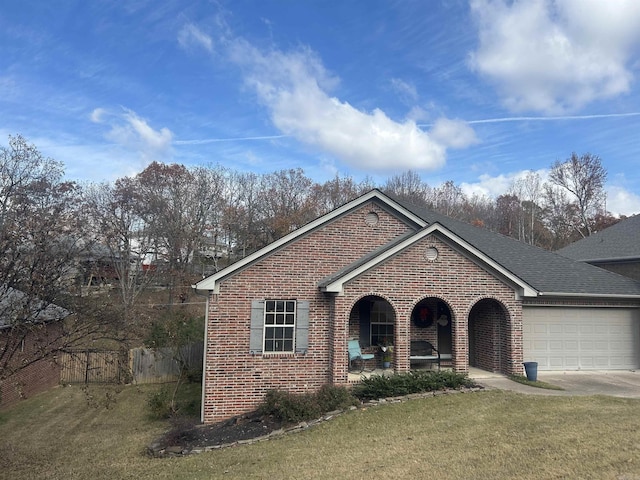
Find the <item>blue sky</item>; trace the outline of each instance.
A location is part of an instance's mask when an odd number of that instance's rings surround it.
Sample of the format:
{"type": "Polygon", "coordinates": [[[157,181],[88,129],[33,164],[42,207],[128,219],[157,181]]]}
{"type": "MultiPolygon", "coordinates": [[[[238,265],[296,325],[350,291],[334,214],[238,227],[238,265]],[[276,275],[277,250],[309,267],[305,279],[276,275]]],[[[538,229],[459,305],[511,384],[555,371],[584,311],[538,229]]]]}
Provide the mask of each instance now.
{"type": "Polygon", "coordinates": [[[81,181],[106,181],[137,173],[153,160],[197,165],[218,163],[240,171],[264,172],[299,167],[319,183],[339,174],[361,180],[367,176],[382,184],[391,175],[412,169],[433,187],[451,179],[468,194],[500,195],[528,169],[543,175],[553,161],[588,152],[600,156],[608,174],[608,210],[627,215],[640,212],[640,2],[595,0],[529,1],[476,0],[328,1],[281,0],[231,1],[4,1],[0,13],[0,143],[6,145],[8,135],[22,134],[48,156],[64,162],[68,178],[81,181]]]}

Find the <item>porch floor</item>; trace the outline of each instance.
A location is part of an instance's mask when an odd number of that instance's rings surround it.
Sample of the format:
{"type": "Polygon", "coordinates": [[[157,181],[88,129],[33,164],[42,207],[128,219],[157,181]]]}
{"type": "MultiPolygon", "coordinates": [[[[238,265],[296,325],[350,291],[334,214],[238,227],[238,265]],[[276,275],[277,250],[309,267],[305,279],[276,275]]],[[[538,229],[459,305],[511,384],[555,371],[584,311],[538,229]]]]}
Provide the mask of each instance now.
{"type": "MultiPolygon", "coordinates": [[[[372,370],[365,370],[362,372],[349,372],[348,377],[348,383],[358,383],[363,377],[368,378],[374,375],[382,376],[387,375],[393,375],[395,372],[393,368],[383,369],[380,368],[372,370]]],[[[475,367],[469,367],[468,376],[472,379],[495,378],[505,377],[504,374],[491,372],[475,367]]],[[[442,366],[441,369],[445,370],[451,367],[442,366]]],[[[421,370],[421,368],[414,368],[411,370],[421,370]]]]}
{"type": "MultiPolygon", "coordinates": [[[[363,377],[368,378],[375,375],[380,376],[385,376],[393,375],[396,371],[392,368],[383,369],[381,368],[377,368],[373,370],[365,370],[361,372],[353,371],[348,373],[348,383],[358,383],[363,377]]],[[[412,371],[421,370],[437,370],[437,368],[432,365],[427,365],[423,366],[419,366],[411,368],[412,371]]],[[[442,365],[441,370],[445,370],[451,367],[443,366],[442,365]]]]}

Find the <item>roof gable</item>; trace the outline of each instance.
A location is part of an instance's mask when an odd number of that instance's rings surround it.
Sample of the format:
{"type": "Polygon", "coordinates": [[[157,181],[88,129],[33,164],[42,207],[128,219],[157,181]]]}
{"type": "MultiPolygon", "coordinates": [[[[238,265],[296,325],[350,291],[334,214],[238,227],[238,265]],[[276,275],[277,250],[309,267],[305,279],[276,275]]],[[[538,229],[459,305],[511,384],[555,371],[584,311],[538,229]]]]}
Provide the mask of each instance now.
{"type": "Polygon", "coordinates": [[[193,285],[196,290],[205,290],[217,292],[220,284],[224,279],[246,268],[299,238],[315,230],[371,201],[376,201],[384,208],[393,214],[402,218],[409,224],[418,229],[425,226],[426,222],[413,212],[405,208],[378,190],[375,189],[318,218],[257,251],[193,285]]]}
{"type": "Polygon", "coordinates": [[[436,222],[409,236],[394,242],[367,258],[353,264],[337,274],[320,282],[319,286],[321,290],[332,293],[342,293],[345,284],[358,276],[413,245],[424,238],[432,234],[436,234],[465,256],[498,278],[513,286],[520,296],[537,296],[538,292],[534,288],[466,241],[440,224],[436,222]]]}

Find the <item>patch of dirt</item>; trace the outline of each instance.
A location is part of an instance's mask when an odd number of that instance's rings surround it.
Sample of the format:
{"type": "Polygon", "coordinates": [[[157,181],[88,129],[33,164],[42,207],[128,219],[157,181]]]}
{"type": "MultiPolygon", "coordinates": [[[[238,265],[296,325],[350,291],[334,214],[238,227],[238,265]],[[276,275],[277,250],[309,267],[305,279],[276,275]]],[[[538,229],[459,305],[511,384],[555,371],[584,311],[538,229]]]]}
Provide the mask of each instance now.
{"type": "Polygon", "coordinates": [[[192,419],[182,419],[174,421],[174,426],[155,443],[152,449],[157,450],[176,447],[180,447],[182,451],[189,451],[195,448],[209,447],[233,443],[242,440],[248,440],[261,437],[287,426],[287,424],[270,416],[260,415],[257,411],[214,424],[204,425],[192,419]]]}

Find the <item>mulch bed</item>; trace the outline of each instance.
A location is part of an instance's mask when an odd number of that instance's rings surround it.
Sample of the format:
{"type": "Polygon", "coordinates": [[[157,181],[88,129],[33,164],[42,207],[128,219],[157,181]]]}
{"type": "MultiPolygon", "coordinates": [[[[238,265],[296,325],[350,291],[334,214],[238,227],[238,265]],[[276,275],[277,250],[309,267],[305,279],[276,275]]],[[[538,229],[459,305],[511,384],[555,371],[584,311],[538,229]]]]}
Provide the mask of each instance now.
{"type": "MultiPolygon", "coordinates": [[[[316,423],[329,420],[342,411],[330,412],[318,420],[299,424],[287,423],[269,415],[264,415],[254,411],[219,423],[203,425],[196,419],[176,419],[172,428],[147,448],[148,454],[155,457],[172,456],[178,456],[206,451],[227,446],[249,443],[253,440],[267,438],[272,432],[276,435],[298,430],[303,430],[316,423]]],[[[414,394],[386,399],[370,400],[362,404],[363,407],[372,406],[385,403],[396,403],[418,398],[466,392],[474,392],[485,388],[479,385],[456,389],[448,389],[414,394]]]]}
{"type": "Polygon", "coordinates": [[[189,452],[195,449],[233,444],[262,437],[290,425],[271,416],[261,415],[256,411],[221,422],[202,426],[196,419],[180,419],[175,421],[172,428],[149,447],[149,451],[153,455],[169,453],[178,454],[189,452]]]}

